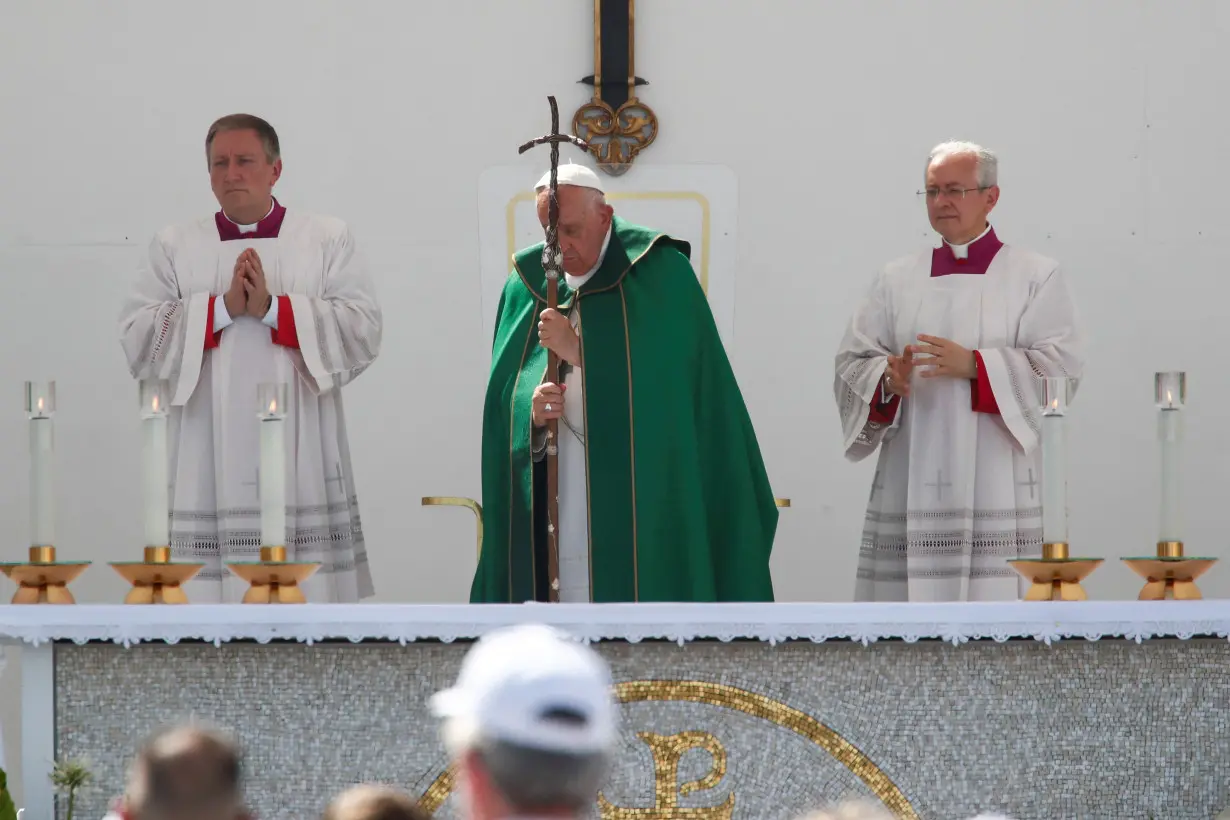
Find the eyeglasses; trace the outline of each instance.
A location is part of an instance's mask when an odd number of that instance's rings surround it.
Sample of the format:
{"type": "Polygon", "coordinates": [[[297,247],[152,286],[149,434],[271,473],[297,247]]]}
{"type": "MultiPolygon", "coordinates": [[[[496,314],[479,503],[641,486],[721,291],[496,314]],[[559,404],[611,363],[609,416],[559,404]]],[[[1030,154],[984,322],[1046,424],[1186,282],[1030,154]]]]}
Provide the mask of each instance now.
{"type": "Polygon", "coordinates": [[[968,192],[986,190],[982,187],[964,188],[952,187],[943,189],[931,188],[917,192],[917,196],[924,196],[929,201],[934,202],[942,195],[950,199],[964,199],[968,192]]]}

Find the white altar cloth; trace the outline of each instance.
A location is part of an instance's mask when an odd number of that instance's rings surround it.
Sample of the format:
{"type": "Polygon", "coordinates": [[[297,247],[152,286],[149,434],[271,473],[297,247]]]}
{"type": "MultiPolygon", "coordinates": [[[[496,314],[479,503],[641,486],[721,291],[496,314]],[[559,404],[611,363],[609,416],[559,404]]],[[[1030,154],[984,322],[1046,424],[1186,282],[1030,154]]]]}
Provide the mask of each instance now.
{"type": "Polygon", "coordinates": [[[1122,638],[1139,642],[1153,638],[1230,637],[1230,600],[1126,601],[939,603],[616,604],[425,605],[401,604],[335,604],[271,606],[242,605],[128,606],[122,605],[0,606],[0,641],[39,646],[55,641],[136,643],[199,640],[218,644],[234,640],[318,642],[330,640],[412,642],[420,640],[467,641],[501,625],[533,621],[555,625],[585,640],[668,640],[677,642],[744,639],[766,642],[847,640],[867,645],[880,640],[942,640],[956,645],[979,640],[1031,639],[1047,643],[1076,639],[1122,638]]]}
{"type": "Polygon", "coordinates": [[[507,623],[540,622],[555,625],[584,640],[693,642],[748,640],[778,645],[793,641],[838,641],[868,647],[882,641],[941,641],[977,652],[976,646],[1019,639],[1052,645],[1064,641],[1114,639],[1140,643],[1151,639],[1230,638],[1230,600],[1140,602],[1128,601],[943,603],[613,604],[434,605],[384,604],[128,606],[124,605],[0,606],[0,644],[21,645],[22,780],[28,817],[50,817],[55,797],[47,778],[56,755],[55,644],[103,641],[127,647],[143,643],[208,642],[219,646],[232,641],[319,643],[329,641],[402,643],[470,640],[507,623]]]}

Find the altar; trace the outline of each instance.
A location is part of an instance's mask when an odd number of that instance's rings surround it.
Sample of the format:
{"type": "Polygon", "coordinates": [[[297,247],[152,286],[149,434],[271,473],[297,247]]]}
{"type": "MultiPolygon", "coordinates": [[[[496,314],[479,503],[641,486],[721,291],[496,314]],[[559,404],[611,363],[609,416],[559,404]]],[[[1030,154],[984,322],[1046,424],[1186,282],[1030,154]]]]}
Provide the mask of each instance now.
{"type": "Polygon", "coordinates": [[[904,818],[967,818],[980,811],[1001,810],[1017,818],[1209,818],[1229,806],[1230,601],[944,604],[554,605],[50,606],[0,606],[0,640],[23,645],[21,699],[25,818],[50,818],[55,799],[47,777],[54,760],[87,760],[95,779],[77,798],[77,816],[99,819],[123,786],[125,769],[139,740],[160,724],[196,718],[235,732],[245,747],[249,795],[257,815],[266,819],[315,817],[330,796],[356,781],[382,781],[409,790],[438,818],[455,817],[451,772],[424,702],[453,679],[470,640],[501,624],[532,621],[554,624],[597,646],[613,665],[624,724],[618,762],[595,811],[606,820],[793,818],[831,799],[855,795],[879,801],[904,818]]]}

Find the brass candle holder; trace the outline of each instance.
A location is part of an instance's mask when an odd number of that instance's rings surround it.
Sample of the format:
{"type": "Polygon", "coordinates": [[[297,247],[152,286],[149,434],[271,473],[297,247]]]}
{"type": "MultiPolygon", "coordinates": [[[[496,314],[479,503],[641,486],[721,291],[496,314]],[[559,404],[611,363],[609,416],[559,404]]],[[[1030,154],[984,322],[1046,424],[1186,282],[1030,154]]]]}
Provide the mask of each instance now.
{"type": "Polygon", "coordinates": [[[76,604],[75,598],[67,586],[88,568],[92,562],[60,562],[56,560],[56,548],[52,546],[31,546],[29,550],[29,561],[22,563],[10,563],[0,564],[0,572],[18,584],[18,589],[11,601],[12,604],[76,604]]]}
{"type": "Polygon", "coordinates": [[[1217,559],[1209,557],[1185,557],[1183,542],[1179,541],[1158,542],[1156,557],[1134,557],[1121,559],[1135,572],[1147,581],[1138,596],[1138,600],[1197,600],[1203,597],[1195,581],[1214,565],[1217,559]]]}
{"type": "Polygon", "coordinates": [[[1181,447],[1183,439],[1183,411],[1186,401],[1186,374],[1182,372],[1157,372],[1155,376],[1155,400],[1158,411],[1158,434],[1161,476],[1161,494],[1159,514],[1159,534],[1155,556],[1122,558],[1131,569],[1147,581],[1138,596],[1139,600],[1162,600],[1169,599],[1190,600],[1201,599],[1202,595],[1194,581],[1215,564],[1215,557],[1185,557],[1182,533],[1181,447]]]}
{"type": "Polygon", "coordinates": [[[111,562],[110,565],[132,586],[123,603],[138,605],[167,604],[187,604],[188,599],[181,585],[189,581],[204,567],[204,563],[180,563],[171,561],[171,550],[169,546],[145,547],[143,562],[111,562]]]}
{"type": "Polygon", "coordinates": [[[1043,543],[1041,559],[1017,559],[1008,561],[1017,571],[1032,583],[1022,599],[1028,601],[1076,601],[1088,599],[1082,583],[1104,560],[1099,558],[1070,558],[1069,545],[1065,542],[1043,543]]]}
{"type": "Polygon", "coordinates": [[[296,562],[287,562],[286,546],[263,546],[260,550],[260,560],[255,562],[228,562],[227,567],[236,575],[249,584],[249,590],[245,594],[242,602],[246,604],[283,604],[306,603],[306,598],[298,585],[313,575],[320,567],[320,563],[296,562]]]}

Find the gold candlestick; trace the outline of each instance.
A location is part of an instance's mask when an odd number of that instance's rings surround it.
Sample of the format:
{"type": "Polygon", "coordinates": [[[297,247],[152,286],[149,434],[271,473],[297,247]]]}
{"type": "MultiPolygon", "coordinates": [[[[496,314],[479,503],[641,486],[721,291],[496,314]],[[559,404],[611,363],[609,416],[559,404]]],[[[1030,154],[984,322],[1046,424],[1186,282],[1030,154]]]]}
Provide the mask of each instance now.
{"type": "Polygon", "coordinates": [[[260,550],[260,560],[255,562],[229,562],[226,567],[251,586],[243,598],[243,603],[254,604],[283,604],[306,603],[306,598],[299,586],[319,569],[320,563],[288,562],[286,546],[262,546],[260,550]]]}
{"type": "Polygon", "coordinates": [[[55,546],[31,546],[29,550],[29,560],[24,563],[10,563],[0,564],[0,572],[18,584],[18,589],[10,603],[16,604],[76,604],[75,598],[67,587],[90,566],[92,562],[57,562],[55,546]]]}
{"type": "Polygon", "coordinates": [[[227,568],[250,585],[242,603],[263,604],[306,603],[306,598],[299,586],[320,568],[320,563],[293,562],[287,561],[287,549],[284,542],[287,537],[285,497],[285,444],[283,428],[288,400],[288,386],[284,383],[263,383],[258,386],[256,414],[260,430],[260,464],[261,542],[259,562],[227,562],[227,568]]]}
{"type": "Polygon", "coordinates": [[[1008,561],[1017,571],[1032,583],[1022,599],[1028,601],[1075,601],[1088,599],[1082,583],[1104,560],[1099,558],[1070,558],[1067,542],[1043,543],[1041,559],[1017,559],[1008,561]]]}
{"type": "Polygon", "coordinates": [[[1157,555],[1152,557],[1129,557],[1121,560],[1146,581],[1137,599],[1141,600],[1200,600],[1203,596],[1195,581],[1216,563],[1217,559],[1210,557],[1185,557],[1183,541],[1162,541],[1157,543],[1157,555]]]}
{"type": "Polygon", "coordinates": [[[1169,599],[1192,601],[1203,599],[1195,580],[1209,570],[1218,559],[1214,558],[1188,558],[1183,556],[1183,541],[1159,542],[1156,558],[1124,558],[1123,562],[1145,580],[1144,588],[1140,590],[1139,601],[1162,601],[1169,599]],[[1178,554],[1161,554],[1175,550],[1178,545],[1178,554]]]}
{"type": "Polygon", "coordinates": [[[181,585],[190,580],[204,567],[204,563],[184,563],[172,562],[170,546],[148,547],[144,548],[144,562],[111,562],[110,565],[132,586],[123,603],[138,605],[167,604],[187,604],[188,599],[181,585]]]}
{"type": "Polygon", "coordinates": [[[1022,599],[1028,601],[1075,601],[1088,599],[1082,583],[1104,560],[1099,558],[1070,558],[1067,538],[1066,445],[1065,415],[1072,395],[1072,379],[1062,377],[1045,377],[1040,380],[1042,407],[1043,538],[1041,559],[1017,559],[1008,561],[1015,570],[1032,583],[1022,599]]]}
{"type": "Polygon", "coordinates": [[[1161,475],[1161,495],[1159,515],[1159,536],[1155,556],[1122,558],[1131,569],[1147,580],[1138,597],[1141,601],[1173,599],[1185,600],[1202,599],[1202,594],[1194,582],[1215,563],[1216,559],[1207,557],[1185,557],[1182,530],[1181,448],[1183,436],[1183,411],[1186,401],[1186,374],[1182,372],[1157,372],[1155,376],[1155,402],[1158,409],[1158,435],[1161,475]]]}

